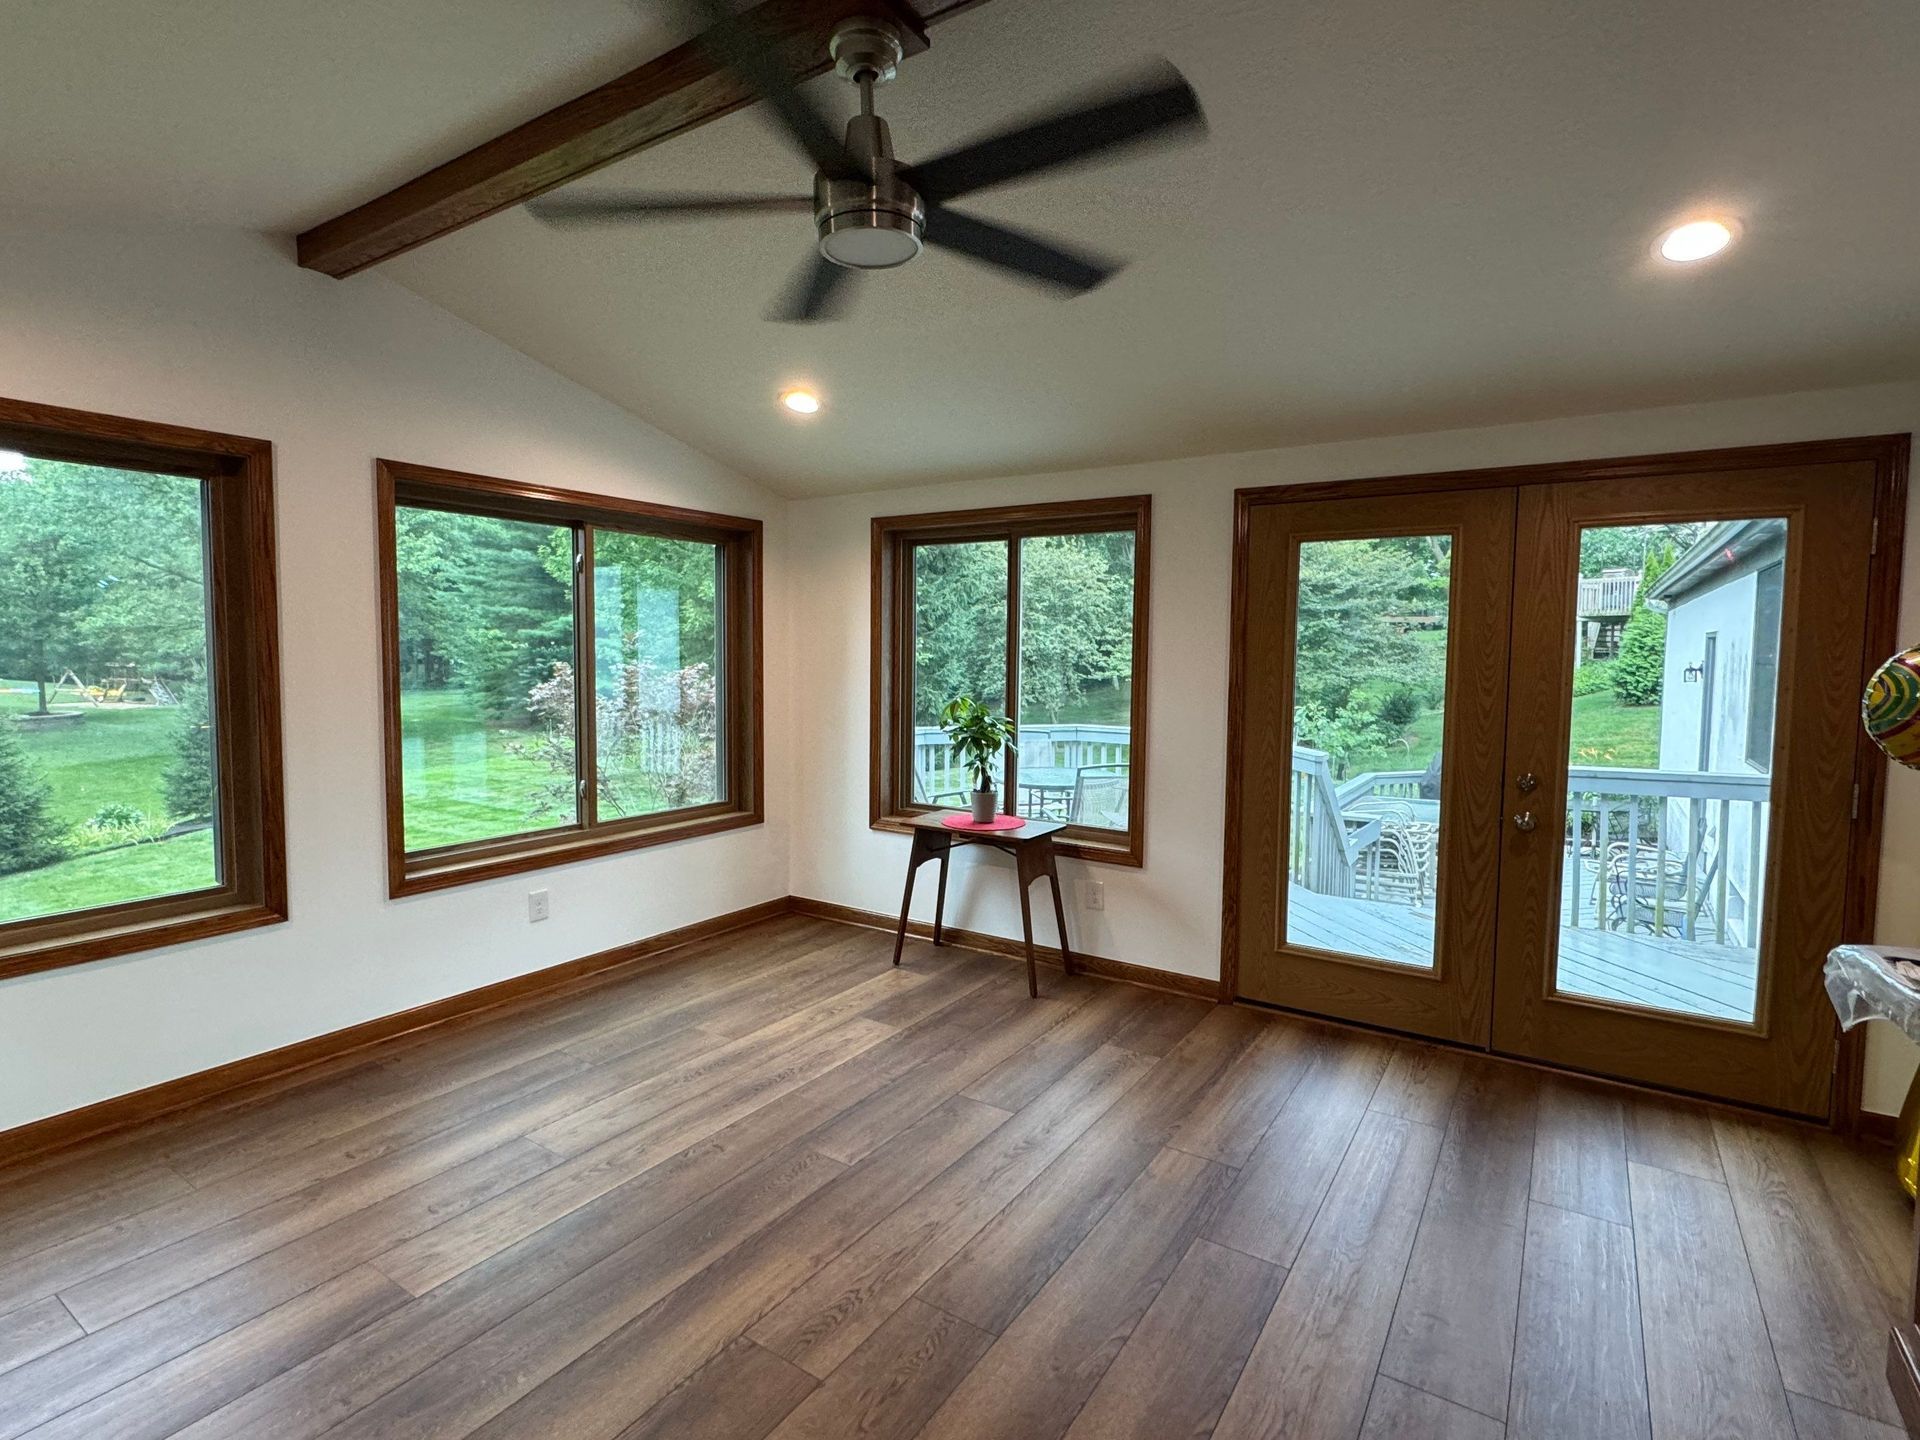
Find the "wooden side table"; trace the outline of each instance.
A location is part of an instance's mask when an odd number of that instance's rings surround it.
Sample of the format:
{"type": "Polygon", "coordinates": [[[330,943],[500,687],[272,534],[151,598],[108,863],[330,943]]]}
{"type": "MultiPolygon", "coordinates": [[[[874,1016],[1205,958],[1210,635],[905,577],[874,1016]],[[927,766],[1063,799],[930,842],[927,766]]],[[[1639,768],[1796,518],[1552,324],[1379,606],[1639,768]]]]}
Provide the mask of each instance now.
{"type": "Polygon", "coordinates": [[[1054,835],[1067,827],[1065,821],[1029,820],[1018,829],[996,830],[951,827],[943,823],[945,815],[955,812],[936,812],[915,817],[911,822],[911,849],[893,963],[900,964],[917,871],[924,861],[939,859],[939,874],[932,942],[937,946],[942,943],[944,902],[951,851],[956,844],[983,844],[1013,856],[1016,861],[1030,996],[1037,997],[1037,969],[1029,891],[1032,882],[1043,877],[1049,881],[1059,934],[1063,967],[1068,974],[1074,973],[1074,961],[1068,945],[1064,911],[1055,860],[1054,835]]]}

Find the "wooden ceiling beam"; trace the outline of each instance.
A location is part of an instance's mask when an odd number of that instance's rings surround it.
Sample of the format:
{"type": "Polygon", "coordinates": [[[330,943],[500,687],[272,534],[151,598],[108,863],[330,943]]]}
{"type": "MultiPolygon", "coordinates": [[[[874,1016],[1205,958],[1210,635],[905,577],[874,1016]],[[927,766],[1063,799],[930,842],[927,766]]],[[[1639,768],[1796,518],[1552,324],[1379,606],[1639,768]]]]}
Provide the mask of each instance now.
{"type": "MultiPolygon", "coordinates": [[[[748,105],[755,99],[694,40],[511,130],[381,196],[297,236],[298,264],[338,278],[353,274],[748,105]]],[[[925,28],[983,2],[976,0],[766,0],[740,13],[745,24],[775,41],[789,73],[800,82],[828,72],[827,44],[836,25],[850,16],[884,13],[902,23],[909,56],[927,50],[925,28]]]]}

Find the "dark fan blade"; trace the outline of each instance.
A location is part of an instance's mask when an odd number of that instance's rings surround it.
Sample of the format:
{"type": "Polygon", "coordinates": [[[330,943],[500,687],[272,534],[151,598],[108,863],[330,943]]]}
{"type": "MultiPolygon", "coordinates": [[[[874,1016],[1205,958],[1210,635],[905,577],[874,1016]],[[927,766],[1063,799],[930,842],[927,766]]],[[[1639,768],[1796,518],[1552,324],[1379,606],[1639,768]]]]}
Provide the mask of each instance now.
{"type": "Polygon", "coordinates": [[[694,14],[708,27],[699,38],[712,54],[772,107],[794,140],[822,173],[833,179],[859,179],[864,174],[822,114],[800,96],[763,41],[748,31],[721,0],[685,0],[694,14]]]}
{"type": "Polygon", "coordinates": [[[812,213],[813,203],[811,197],[706,195],[700,194],[662,194],[654,195],[609,195],[535,200],[526,205],[530,213],[547,223],[570,224],[743,213],[774,212],[812,213]]]}
{"type": "Polygon", "coordinates": [[[1105,152],[1151,141],[1165,143],[1206,127],[1198,99],[1180,73],[1168,64],[1118,89],[1083,98],[1072,107],[905,169],[903,175],[929,204],[939,204],[993,186],[1101,155],[1105,152]]]}
{"type": "Polygon", "coordinates": [[[1085,252],[1074,253],[1051,241],[995,223],[986,222],[943,208],[933,208],[927,215],[924,237],[926,244],[941,246],[1057,288],[1080,294],[1101,284],[1120,268],[1120,264],[1085,252]]]}
{"type": "Polygon", "coordinates": [[[769,320],[786,323],[804,323],[834,319],[842,315],[851,296],[852,271],[829,261],[816,252],[795,274],[782,298],[766,313],[769,320]]]}

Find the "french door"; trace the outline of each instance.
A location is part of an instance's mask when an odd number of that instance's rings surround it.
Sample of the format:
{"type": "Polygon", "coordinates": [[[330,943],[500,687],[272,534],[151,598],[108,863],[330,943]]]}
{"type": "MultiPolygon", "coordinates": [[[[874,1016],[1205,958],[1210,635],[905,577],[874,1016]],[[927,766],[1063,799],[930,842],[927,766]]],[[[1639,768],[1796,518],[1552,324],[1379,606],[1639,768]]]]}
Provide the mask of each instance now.
{"type": "Polygon", "coordinates": [[[1238,996],[1584,1070],[1810,1116],[1829,1111],[1835,1027],[1819,981],[1824,953],[1861,922],[1848,911],[1859,836],[1857,699],[1869,650],[1869,573],[1883,454],[1795,447],[1742,463],[1739,453],[1608,467],[1596,478],[1446,477],[1243,496],[1242,587],[1238,597],[1237,779],[1228,921],[1238,996]]]}

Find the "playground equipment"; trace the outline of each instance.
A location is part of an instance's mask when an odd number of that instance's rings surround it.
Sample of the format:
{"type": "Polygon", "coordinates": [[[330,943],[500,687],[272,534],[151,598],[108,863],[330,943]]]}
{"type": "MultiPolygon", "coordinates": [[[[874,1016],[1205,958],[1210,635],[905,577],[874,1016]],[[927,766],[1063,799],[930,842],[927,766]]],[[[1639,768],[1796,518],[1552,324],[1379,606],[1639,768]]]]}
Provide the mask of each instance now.
{"type": "Polygon", "coordinates": [[[148,674],[145,667],[130,661],[110,667],[98,684],[90,685],[83,682],[73,668],[66,669],[49,697],[49,705],[67,696],[100,708],[148,708],[177,706],[179,698],[160,677],[148,674]]]}

